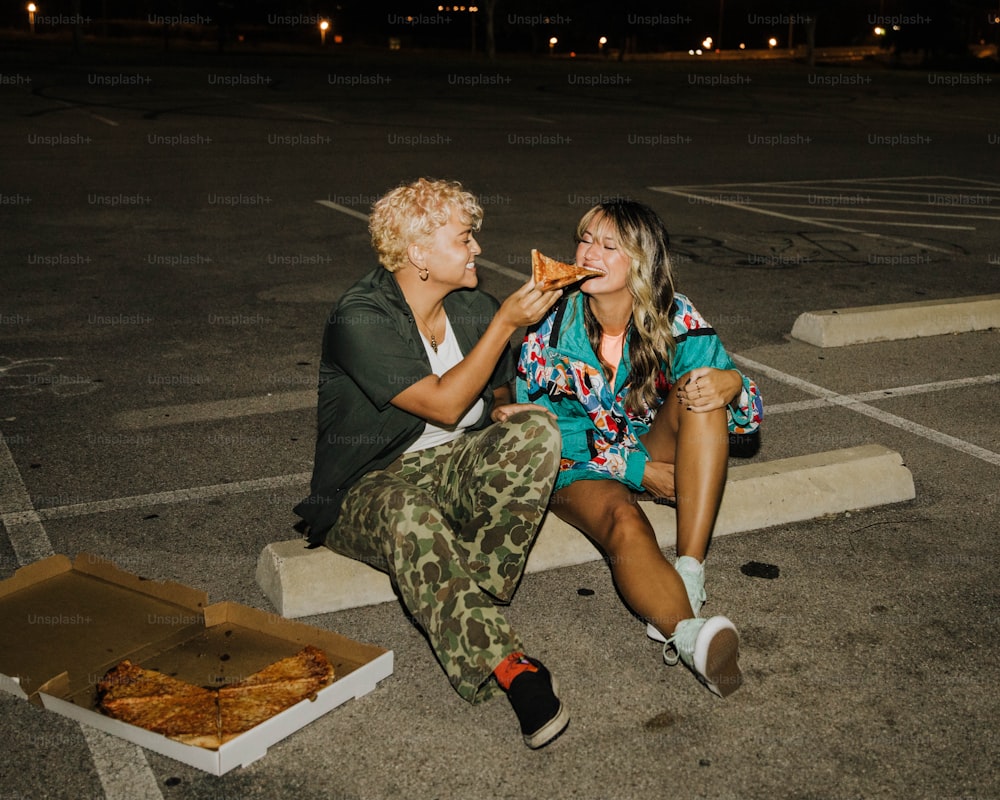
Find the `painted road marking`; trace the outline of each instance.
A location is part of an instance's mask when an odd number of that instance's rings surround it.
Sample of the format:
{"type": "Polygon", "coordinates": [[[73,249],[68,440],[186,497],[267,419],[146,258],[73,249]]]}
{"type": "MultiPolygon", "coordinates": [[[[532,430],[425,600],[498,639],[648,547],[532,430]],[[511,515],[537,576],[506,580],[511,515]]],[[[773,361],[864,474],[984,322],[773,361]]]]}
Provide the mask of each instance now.
{"type": "MultiPolygon", "coordinates": [[[[151,769],[143,749],[137,745],[101,732],[79,723],[99,779],[108,800],[131,800],[136,797],[145,800],[163,800],[158,781],[151,769]]],[[[15,516],[33,513],[31,500],[22,477],[13,460],[5,439],[0,434],[0,515],[19,564],[24,565],[54,554],[51,542],[39,520],[26,519],[22,522],[7,522],[8,512],[15,516]]]]}
{"type": "MultiPolygon", "coordinates": [[[[14,461],[5,439],[0,435],[0,512],[18,514],[33,513],[33,504],[22,477],[14,461]]],[[[44,529],[37,520],[26,517],[23,521],[16,523],[4,521],[4,525],[19,564],[24,565],[55,554],[44,529]]]]}
{"type": "Polygon", "coordinates": [[[119,126],[118,122],[88,110],[81,104],[75,104],[61,99],[48,96],[44,94],[38,94],[38,96],[48,101],[57,103],[69,109],[79,111],[104,124],[115,127],[119,126]]]}
{"type": "Polygon", "coordinates": [[[119,413],[113,418],[120,427],[133,430],[223,419],[239,418],[259,414],[277,413],[315,407],[317,402],[317,389],[271,393],[264,396],[244,397],[226,400],[146,408],[119,413]]]}
{"type": "Polygon", "coordinates": [[[689,202],[713,204],[805,223],[949,254],[953,251],[913,240],[902,239],[856,229],[852,226],[914,227],[942,230],[976,230],[975,225],[952,224],[951,220],[972,221],[978,220],[997,221],[1000,217],[982,211],[1000,208],[1000,186],[985,181],[941,176],[915,176],[906,178],[876,178],[736,183],[695,186],[653,186],[651,190],[688,198],[689,202]],[[923,218],[919,222],[888,218],[877,220],[861,218],[873,215],[902,218],[907,216],[923,218]],[[928,211],[902,210],[895,205],[924,205],[928,211]],[[800,214],[789,214],[770,209],[786,207],[799,208],[800,214]],[[775,202],[765,198],[798,198],[799,202],[775,202]],[[920,203],[910,197],[923,196],[925,201],[920,203]]]}
{"type": "Polygon", "coordinates": [[[46,508],[10,511],[0,514],[0,520],[7,526],[37,524],[44,521],[96,514],[125,509],[180,503],[226,496],[309,484],[312,472],[293,474],[225,483],[182,489],[46,508]]]}
{"type": "Polygon", "coordinates": [[[327,117],[291,109],[285,106],[270,104],[264,104],[254,103],[253,105],[257,107],[268,111],[280,113],[309,120],[317,121],[337,125],[343,124],[340,121],[327,117]]]}
{"type": "Polygon", "coordinates": [[[105,793],[105,800],[162,800],[163,795],[141,747],[125,740],[81,723],[80,727],[91,753],[98,776],[105,793]]]}
{"type": "Polygon", "coordinates": [[[317,203],[331,209],[356,218],[361,220],[367,223],[369,219],[368,215],[337,203],[327,200],[316,200],[317,203]]]}
{"type": "MultiPolygon", "coordinates": [[[[975,377],[958,379],[871,391],[844,396],[844,405],[882,400],[888,400],[903,396],[996,383],[1000,383],[1000,373],[975,377]]],[[[765,410],[768,415],[787,413],[824,407],[830,405],[826,399],[813,399],[773,405],[769,405],[765,410]]]]}
{"type": "Polygon", "coordinates": [[[841,406],[921,437],[1000,467],[1000,454],[994,452],[896,415],[874,407],[822,387],[745,357],[734,355],[733,360],[758,374],[762,374],[820,398],[827,404],[841,406]]]}
{"type": "MultiPolygon", "coordinates": [[[[852,224],[857,225],[872,225],[902,227],[912,227],[924,229],[949,230],[956,230],[975,231],[976,227],[972,226],[950,225],[931,224],[925,223],[913,223],[897,222],[882,220],[871,221],[859,220],[852,220],[852,224]]],[[[835,218],[815,217],[812,221],[825,221],[834,222],[839,221],[835,218]]],[[[920,246],[927,247],[925,244],[920,246]]]]}

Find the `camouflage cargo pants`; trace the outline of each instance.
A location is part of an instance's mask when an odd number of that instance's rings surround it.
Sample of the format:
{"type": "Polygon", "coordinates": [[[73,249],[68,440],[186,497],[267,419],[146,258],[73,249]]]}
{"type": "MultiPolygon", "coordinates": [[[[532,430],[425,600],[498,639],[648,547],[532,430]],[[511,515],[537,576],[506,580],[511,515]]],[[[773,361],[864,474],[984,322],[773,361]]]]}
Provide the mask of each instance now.
{"type": "Polygon", "coordinates": [[[459,695],[472,703],[488,698],[498,690],[489,679],[494,668],[510,653],[522,649],[520,640],[496,605],[509,603],[522,575],[526,559],[546,508],[559,465],[560,437],[556,424],[542,411],[522,411],[484,430],[468,433],[450,443],[403,455],[385,469],[367,474],[346,493],[338,521],[327,535],[326,545],[334,551],[365,562],[388,573],[407,610],[426,633],[438,659],[459,695]]]}

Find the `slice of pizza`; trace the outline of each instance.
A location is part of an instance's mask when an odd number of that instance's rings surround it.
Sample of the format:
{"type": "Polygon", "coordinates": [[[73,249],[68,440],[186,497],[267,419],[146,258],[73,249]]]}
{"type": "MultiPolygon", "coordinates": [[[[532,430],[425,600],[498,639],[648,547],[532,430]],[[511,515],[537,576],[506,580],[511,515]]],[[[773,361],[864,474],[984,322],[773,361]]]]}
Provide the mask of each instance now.
{"type": "Polygon", "coordinates": [[[223,687],[219,692],[219,707],[222,743],[227,742],[297,704],[306,698],[315,696],[316,690],[313,685],[296,684],[283,683],[262,684],[237,688],[223,687]]]}
{"type": "Polygon", "coordinates": [[[307,645],[295,655],[279,660],[251,675],[247,678],[223,688],[231,689],[289,680],[310,679],[326,686],[334,678],[334,669],[323,651],[311,645],[307,645]]]}
{"type": "Polygon", "coordinates": [[[170,677],[160,672],[139,667],[126,659],[107,672],[97,685],[98,707],[105,714],[119,720],[185,743],[215,749],[220,745],[220,724],[217,692],[170,677]]]}
{"type": "Polygon", "coordinates": [[[543,291],[555,290],[587,278],[605,274],[599,270],[564,263],[548,257],[542,254],[536,249],[532,249],[532,275],[537,288],[543,291]]]}
{"type": "Polygon", "coordinates": [[[168,696],[204,693],[210,691],[160,672],[139,667],[126,658],[107,672],[96,684],[98,700],[101,705],[136,698],[146,698],[154,696],[168,696]]]}
{"type": "Polygon", "coordinates": [[[297,654],[273,663],[242,681],[218,689],[223,742],[227,741],[307,698],[312,698],[323,688],[333,682],[335,671],[323,651],[311,646],[307,646],[297,654]]]}
{"type": "Polygon", "coordinates": [[[175,712],[162,723],[160,732],[169,738],[185,744],[198,746],[209,749],[217,749],[223,742],[219,700],[217,692],[206,690],[206,695],[179,697],[175,712]]]}

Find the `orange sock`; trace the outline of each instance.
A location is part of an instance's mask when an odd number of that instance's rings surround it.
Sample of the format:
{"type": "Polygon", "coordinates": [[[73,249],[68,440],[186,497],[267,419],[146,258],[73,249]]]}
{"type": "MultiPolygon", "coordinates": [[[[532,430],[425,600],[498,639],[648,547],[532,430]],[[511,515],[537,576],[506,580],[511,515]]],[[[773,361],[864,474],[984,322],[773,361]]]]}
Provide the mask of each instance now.
{"type": "Polygon", "coordinates": [[[537,667],[528,660],[522,652],[515,652],[508,655],[492,673],[501,687],[504,691],[508,691],[512,682],[517,676],[526,671],[537,672],[537,667]]]}

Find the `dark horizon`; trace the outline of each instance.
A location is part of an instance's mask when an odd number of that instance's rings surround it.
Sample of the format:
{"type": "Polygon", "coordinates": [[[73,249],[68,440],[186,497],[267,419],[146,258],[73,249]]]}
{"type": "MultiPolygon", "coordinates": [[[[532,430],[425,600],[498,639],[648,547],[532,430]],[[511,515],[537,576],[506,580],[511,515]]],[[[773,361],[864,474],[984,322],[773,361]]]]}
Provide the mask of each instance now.
{"type": "MultiPolygon", "coordinates": [[[[805,45],[812,27],[815,46],[880,46],[958,54],[971,45],[996,45],[1000,38],[1000,24],[990,0],[968,2],[883,0],[850,0],[833,10],[817,2],[721,0],[718,5],[681,0],[668,6],[649,0],[632,0],[608,9],[605,3],[550,0],[543,4],[526,0],[495,0],[493,14],[493,36],[496,52],[547,53],[551,36],[558,40],[552,52],[607,55],[682,51],[702,47],[707,36],[713,40],[707,49],[767,49],[772,36],[778,49],[805,45]]],[[[485,51],[487,44],[488,3],[481,2],[473,14],[466,5],[419,0],[397,1],[375,5],[352,0],[286,3],[269,0],[242,2],[210,2],[196,8],[181,2],[135,2],[131,0],[40,0],[35,16],[34,35],[52,38],[75,28],[84,35],[129,38],[141,37],[210,40],[228,44],[284,42],[320,45],[319,20],[330,20],[327,44],[386,46],[394,39],[401,48],[432,48],[485,51]]],[[[0,15],[0,26],[16,32],[29,32],[27,3],[19,3],[0,15]]]]}

